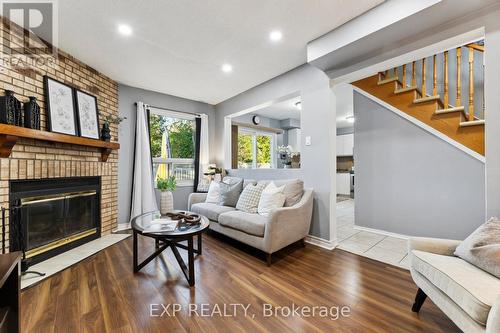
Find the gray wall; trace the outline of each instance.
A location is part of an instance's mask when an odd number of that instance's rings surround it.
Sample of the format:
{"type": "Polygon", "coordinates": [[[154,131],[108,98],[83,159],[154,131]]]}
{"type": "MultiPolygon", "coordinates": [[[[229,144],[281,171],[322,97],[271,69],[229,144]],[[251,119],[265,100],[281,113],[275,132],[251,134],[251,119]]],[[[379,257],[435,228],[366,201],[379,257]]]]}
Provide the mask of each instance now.
{"type": "MultiPolygon", "coordinates": [[[[130,212],[130,201],[132,182],[133,148],[135,132],[136,112],[135,102],[140,101],[154,106],[193,113],[204,113],[208,115],[209,122],[210,143],[213,147],[215,126],[214,106],[208,104],[168,95],[119,84],[118,88],[119,96],[118,100],[119,104],[119,114],[128,118],[119,125],[119,137],[120,145],[118,168],[118,223],[128,223],[130,212]]],[[[192,191],[192,187],[179,187],[174,194],[174,208],[179,209],[187,209],[187,197],[192,191]]]]}
{"type": "Polygon", "coordinates": [[[354,111],[356,119],[354,126],[355,143],[354,156],[356,166],[355,203],[355,225],[373,228],[406,235],[463,239],[485,220],[485,167],[483,163],[364,96],[354,92],[354,111]]]}
{"type": "MultiPolygon", "coordinates": [[[[270,101],[276,100],[288,95],[300,92],[302,104],[301,119],[302,140],[301,151],[301,168],[294,172],[295,178],[303,179],[306,187],[313,188],[315,194],[313,220],[310,232],[312,235],[326,239],[330,238],[329,220],[330,216],[330,198],[331,172],[330,153],[332,148],[330,142],[330,131],[335,136],[335,128],[331,129],[329,126],[335,117],[335,109],[332,103],[332,94],[329,84],[329,80],[325,73],[318,69],[306,64],[264,83],[221,103],[216,106],[216,127],[222,129],[224,125],[224,117],[270,101]],[[311,136],[312,143],[309,147],[304,144],[306,136],[311,136]]],[[[224,160],[223,151],[223,142],[224,138],[223,131],[221,130],[216,132],[215,143],[216,148],[214,157],[218,165],[223,165],[224,160]]],[[[288,170],[272,170],[282,174],[284,178],[288,178],[288,170]]],[[[262,171],[254,171],[260,175],[262,171]]]]}

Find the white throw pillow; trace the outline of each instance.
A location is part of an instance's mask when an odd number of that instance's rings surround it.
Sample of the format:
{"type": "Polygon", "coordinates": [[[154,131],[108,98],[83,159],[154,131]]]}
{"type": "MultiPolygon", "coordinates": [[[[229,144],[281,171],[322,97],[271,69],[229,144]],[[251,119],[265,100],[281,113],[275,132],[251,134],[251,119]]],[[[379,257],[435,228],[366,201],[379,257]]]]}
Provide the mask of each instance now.
{"type": "Polygon", "coordinates": [[[273,210],[278,208],[283,207],[286,198],[283,192],[285,185],[278,187],[273,183],[275,182],[270,182],[265,188],[262,192],[259,202],[258,207],[258,214],[266,216],[273,210]]]}
{"type": "Polygon", "coordinates": [[[219,182],[213,181],[210,184],[206,198],[205,202],[208,203],[214,203],[218,204],[220,200],[220,186],[219,182]]]}

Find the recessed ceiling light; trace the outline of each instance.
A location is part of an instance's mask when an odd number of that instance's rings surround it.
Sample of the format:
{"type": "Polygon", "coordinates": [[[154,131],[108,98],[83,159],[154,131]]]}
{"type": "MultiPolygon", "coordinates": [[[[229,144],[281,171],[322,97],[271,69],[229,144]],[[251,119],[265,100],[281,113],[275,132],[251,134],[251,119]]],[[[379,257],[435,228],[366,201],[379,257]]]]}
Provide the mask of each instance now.
{"type": "Polygon", "coordinates": [[[126,36],[130,36],[132,33],[133,32],[131,27],[128,25],[124,24],[120,24],[118,27],[118,32],[123,35],[126,36]]]}
{"type": "Polygon", "coordinates": [[[347,116],[346,119],[346,121],[350,123],[354,123],[355,121],[355,120],[354,116],[347,116]]]}
{"type": "Polygon", "coordinates": [[[301,110],[302,109],[301,102],[302,101],[299,101],[294,104],[297,109],[301,110]]]}
{"type": "Polygon", "coordinates": [[[269,37],[271,40],[272,41],[280,41],[282,38],[283,37],[282,32],[278,30],[275,30],[270,33],[269,37]]]}
{"type": "Polygon", "coordinates": [[[232,65],[225,63],[227,64],[223,64],[221,68],[223,72],[227,73],[232,72],[232,65]]]}

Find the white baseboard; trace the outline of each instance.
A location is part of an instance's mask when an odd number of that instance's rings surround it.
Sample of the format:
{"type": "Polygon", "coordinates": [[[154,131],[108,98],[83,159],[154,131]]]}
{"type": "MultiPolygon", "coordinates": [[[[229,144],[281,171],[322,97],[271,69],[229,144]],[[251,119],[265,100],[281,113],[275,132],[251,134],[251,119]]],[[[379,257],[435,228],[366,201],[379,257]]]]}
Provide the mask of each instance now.
{"type": "Polygon", "coordinates": [[[365,231],[369,232],[383,235],[402,239],[407,240],[411,237],[409,236],[390,232],[382,230],[365,227],[359,226],[354,225],[353,229],[361,231],[365,231]]]}
{"type": "Polygon", "coordinates": [[[112,234],[113,233],[126,230],[131,229],[131,227],[130,223],[122,223],[118,224],[116,229],[112,230],[112,234]]]}
{"type": "Polygon", "coordinates": [[[327,240],[325,239],[310,235],[307,235],[304,241],[312,245],[320,247],[328,250],[332,250],[338,245],[336,241],[327,240]]]}

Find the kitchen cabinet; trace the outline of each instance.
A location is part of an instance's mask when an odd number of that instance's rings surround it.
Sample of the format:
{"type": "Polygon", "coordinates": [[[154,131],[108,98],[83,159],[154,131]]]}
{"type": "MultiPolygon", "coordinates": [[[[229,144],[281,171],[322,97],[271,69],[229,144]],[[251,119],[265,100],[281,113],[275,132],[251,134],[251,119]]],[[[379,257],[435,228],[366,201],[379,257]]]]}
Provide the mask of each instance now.
{"type": "Polygon", "coordinates": [[[336,144],[337,152],[337,156],[352,156],[353,154],[354,142],[354,134],[347,134],[345,135],[340,135],[336,137],[337,141],[336,144]]]}
{"type": "Polygon", "coordinates": [[[350,174],[348,173],[337,173],[336,176],[336,186],[337,194],[346,195],[350,195],[350,174]]]}

